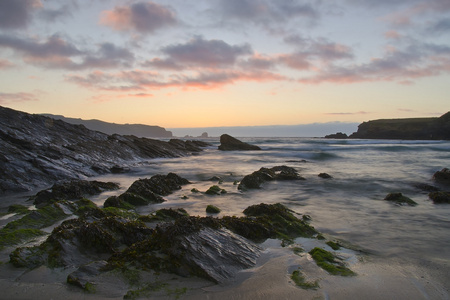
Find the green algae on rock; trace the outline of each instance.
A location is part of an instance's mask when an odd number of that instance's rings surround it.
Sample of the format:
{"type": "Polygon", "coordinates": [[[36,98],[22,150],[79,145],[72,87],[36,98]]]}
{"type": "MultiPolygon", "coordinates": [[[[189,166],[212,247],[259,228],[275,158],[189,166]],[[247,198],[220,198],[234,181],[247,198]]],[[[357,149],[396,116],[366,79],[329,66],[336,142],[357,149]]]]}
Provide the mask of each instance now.
{"type": "Polygon", "coordinates": [[[206,212],[212,214],[217,214],[221,212],[220,208],[219,208],[216,206],[212,205],[208,205],[206,208],[206,212]]]}
{"type": "Polygon", "coordinates": [[[305,277],[300,270],[295,270],[290,277],[294,282],[296,285],[304,289],[314,289],[314,290],[319,288],[319,285],[318,280],[317,280],[313,282],[306,281],[306,279],[305,277]]]}
{"type": "Polygon", "coordinates": [[[332,275],[347,276],[354,276],[357,274],[345,266],[341,259],[331,253],[319,247],[316,247],[309,252],[309,253],[315,261],[317,265],[332,275]]]}
{"type": "Polygon", "coordinates": [[[390,193],[383,199],[385,200],[393,202],[396,204],[400,205],[407,204],[405,205],[416,206],[417,204],[417,203],[411,199],[405,196],[401,193],[390,193]]]}
{"type": "Polygon", "coordinates": [[[223,189],[216,185],[214,185],[210,187],[205,193],[209,195],[219,195],[227,193],[228,192],[224,189],[223,189]]]}

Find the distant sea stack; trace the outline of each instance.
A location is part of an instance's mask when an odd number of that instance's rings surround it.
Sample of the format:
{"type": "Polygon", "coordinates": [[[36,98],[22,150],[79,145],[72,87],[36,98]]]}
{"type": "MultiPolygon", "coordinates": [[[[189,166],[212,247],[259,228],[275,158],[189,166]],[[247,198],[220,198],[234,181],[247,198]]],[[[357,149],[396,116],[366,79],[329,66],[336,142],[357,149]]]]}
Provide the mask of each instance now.
{"type": "Polygon", "coordinates": [[[224,151],[243,150],[261,150],[261,148],[257,146],[246,143],[239,140],[227,134],[223,134],[220,138],[221,145],[217,148],[220,150],[224,151]]]}
{"type": "MultiPolygon", "coordinates": [[[[416,118],[394,119],[383,119],[368,121],[360,124],[357,131],[348,137],[352,139],[388,139],[411,140],[450,140],[450,112],[449,112],[437,118],[416,118]]],[[[326,138],[344,138],[341,134],[327,135],[326,138]]]]}
{"type": "Polygon", "coordinates": [[[169,138],[173,136],[171,131],[168,131],[164,128],[159,126],[155,126],[139,124],[122,124],[110,123],[98,120],[85,120],[77,118],[69,118],[59,115],[45,114],[41,114],[44,116],[63,121],[70,124],[79,125],[83,125],[87,128],[91,130],[99,131],[107,134],[132,135],[139,137],[152,137],[169,138]]]}

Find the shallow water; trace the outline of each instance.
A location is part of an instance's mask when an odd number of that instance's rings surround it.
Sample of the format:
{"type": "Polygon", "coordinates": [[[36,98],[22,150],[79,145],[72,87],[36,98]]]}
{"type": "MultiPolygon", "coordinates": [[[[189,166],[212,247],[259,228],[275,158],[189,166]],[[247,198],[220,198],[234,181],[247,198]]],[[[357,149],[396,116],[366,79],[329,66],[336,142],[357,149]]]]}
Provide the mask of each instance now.
{"type": "MultiPolygon", "coordinates": [[[[125,190],[135,179],[173,172],[193,182],[166,198],[167,202],[140,208],[140,213],[148,213],[163,207],[183,207],[192,215],[206,215],[205,209],[208,204],[214,204],[223,210],[219,215],[242,215],[242,211],[251,204],[281,202],[297,212],[312,215],[312,223],[318,230],[357,245],[381,256],[403,259],[416,259],[450,263],[450,254],[442,249],[450,249],[450,205],[435,205],[428,198],[427,193],[414,187],[414,183],[437,185],[431,178],[435,172],[450,165],[450,142],[444,141],[340,140],[301,138],[242,138],[243,141],[260,146],[263,151],[217,151],[218,139],[208,139],[213,145],[199,155],[173,159],[156,159],[139,166],[134,173],[126,175],[110,175],[99,179],[119,182],[125,190]],[[302,181],[264,183],[262,189],[241,192],[233,182],[263,167],[271,167],[278,165],[286,165],[296,168],[306,180],[302,181]],[[383,200],[389,192],[401,192],[418,203],[417,207],[399,206],[383,200]],[[207,180],[216,175],[224,179],[220,186],[228,192],[220,196],[209,196],[202,193],[191,193],[193,187],[203,192],[216,183],[207,180]],[[333,175],[333,179],[321,179],[317,175],[323,172],[333,175]]],[[[93,198],[99,206],[112,193],[93,198]]]]}

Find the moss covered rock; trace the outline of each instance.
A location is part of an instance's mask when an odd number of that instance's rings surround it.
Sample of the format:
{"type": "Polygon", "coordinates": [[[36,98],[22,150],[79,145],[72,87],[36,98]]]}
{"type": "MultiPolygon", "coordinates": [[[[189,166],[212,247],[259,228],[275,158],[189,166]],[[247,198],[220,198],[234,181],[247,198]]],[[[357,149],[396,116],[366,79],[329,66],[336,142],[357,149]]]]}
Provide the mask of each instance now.
{"type": "Polygon", "coordinates": [[[433,192],[429,193],[429,198],[436,204],[446,203],[450,203],[450,192],[436,191],[438,192],[433,192]]]}
{"type": "Polygon", "coordinates": [[[385,200],[393,202],[399,205],[405,205],[416,206],[417,204],[416,202],[409,198],[405,196],[401,193],[390,193],[383,199],[385,200]]]}
{"type": "Polygon", "coordinates": [[[329,273],[333,275],[348,276],[354,276],[357,274],[345,266],[341,259],[329,252],[319,247],[316,247],[309,252],[309,253],[316,263],[320,267],[329,273]]]}

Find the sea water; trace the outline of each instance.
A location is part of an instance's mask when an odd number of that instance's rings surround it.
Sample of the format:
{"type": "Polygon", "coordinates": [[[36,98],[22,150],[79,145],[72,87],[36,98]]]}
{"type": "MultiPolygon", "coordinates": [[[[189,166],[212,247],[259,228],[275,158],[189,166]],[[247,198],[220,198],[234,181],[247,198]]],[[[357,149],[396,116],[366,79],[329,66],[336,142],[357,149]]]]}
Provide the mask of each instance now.
{"type": "Polygon", "coordinates": [[[245,142],[260,146],[263,151],[218,151],[219,138],[206,140],[212,145],[197,155],[179,158],[149,160],[138,165],[132,174],[110,175],[98,179],[120,182],[122,190],[93,198],[98,205],[102,205],[107,196],[123,192],[134,180],[173,172],[193,182],[167,197],[164,203],[140,207],[138,213],[147,214],[161,208],[184,208],[191,215],[206,216],[205,208],[209,203],[221,208],[221,213],[214,216],[232,215],[241,216],[244,209],[250,205],[262,203],[281,203],[298,213],[310,215],[312,219],[311,224],[319,231],[335,239],[346,241],[377,256],[402,260],[416,264],[450,266],[450,204],[434,204],[428,197],[428,192],[418,189],[415,184],[424,183],[446,189],[432,180],[433,173],[450,166],[450,141],[351,140],[341,140],[314,138],[240,138],[245,142]],[[237,190],[236,181],[240,181],[244,176],[265,167],[279,166],[285,165],[295,168],[306,180],[269,182],[264,183],[260,189],[244,191],[237,190]],[[393,192],[400,192],[417,202],[417,206],[400,206],[384,200],[385,196],[393,192]],[[212,196],[203,194],[210,186],[217,184],[228,192],[222,195],[212,196]],[[332,179],[319,178],[318,173],[328,173],[332,179]],[[222,182],[208,180],[214,176],[222,177],[222,182]],[[194,187],[201,193],[191,192],[194,187]]]}

